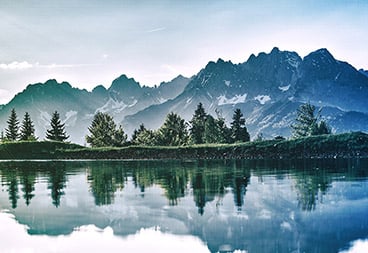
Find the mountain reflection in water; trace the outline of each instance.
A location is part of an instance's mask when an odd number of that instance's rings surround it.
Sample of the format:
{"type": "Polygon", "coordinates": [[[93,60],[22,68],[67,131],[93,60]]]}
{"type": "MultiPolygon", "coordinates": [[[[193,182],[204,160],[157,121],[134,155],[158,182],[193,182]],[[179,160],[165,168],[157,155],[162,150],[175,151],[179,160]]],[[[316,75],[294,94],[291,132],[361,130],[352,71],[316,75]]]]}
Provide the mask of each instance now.
{"type": "MultiPolygon", "coordinates": [[[[36,162],[0,162],[0,205],[2,224],[0,235],[8,243],[0,245],[1,252],[14,248],[16,253],[19,245],[6,237],[21,238],[30,249],[36,243],[55,245],[57,241],[64,241],[64,246],[56,252],[71,252],[74,238],[84,237],[86,241],[79,244],[92,252],[97,252],[99,240],[113,240],[111,251],[134,248],[148,252],[131,241],[153,244],[151,251],[155,251],[154,241],[166,242],[159,251],[171,252],[178,249],[185,250],[185,246],[198,247],[196,252],[237,251],[242,252],[336,252],[350,248],[352,241],[368,239],[368,182],[367,177],[368,160],[350,160],[254,161],[192,161],[188,162],[166,161],[154,161],[36,162]]],[[[51,249],[45,246],[45,250],[39,252],[47,252],[51,249]]]]}

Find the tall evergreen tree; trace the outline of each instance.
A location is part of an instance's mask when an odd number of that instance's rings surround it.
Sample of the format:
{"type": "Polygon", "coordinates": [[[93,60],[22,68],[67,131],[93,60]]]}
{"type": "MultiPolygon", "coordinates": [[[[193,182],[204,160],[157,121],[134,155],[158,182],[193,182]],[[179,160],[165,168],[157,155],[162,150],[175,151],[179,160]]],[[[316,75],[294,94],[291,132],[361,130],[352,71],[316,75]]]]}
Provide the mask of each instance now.
{"type": "Polygon", "coordinates": [[[19,123],[15,109],[13,108],[9,117],[8,122],[7,120],[8,127],[6,130],[6,139],[9,141],[16,141],[19,137],[19,123]]]}
{"type": "Polygon", "coordinates": [[[106,113],[98,112],[94,117],[91,125],[88,129],[91,134],[86,136],[86,141],[93,147],[119,146],[121,146],[125,144],[127,137],[123,130],[121,126],[116,130],[116,125],[113,119],[113,117],[106,113]]]}
{"type": "Polygon", "coordinates": [[[217,143],[227,143],[231,142],[231,129],[229,129],[226,125],[224,118],[220,117],[216,120],[216,126],[218,135],[217,138],[217,143]]]}
{"type": "Polygon", "coordinates": [[[316,114],[316,110],[315,106],[309,103],[305,103],[300,106],[297,110],[297,116],[295,120],[295,123],[291,125],[292,130],[292,134],[294,138],[306,137],[307,136],[323,134],[327,134],[331,133],[331,130],[325,121],[322,120],[318,122],[320,117],[321,109],[316,114]]]}
{"type": "Polygon", "coordinates": [[[26,112],[21,126],[20,133],[20,140],[26,140],[24,141],[31,140],[35,140],[37,139],[35,135],[35,129],[32,121],[28,112],[26,112]]]}
{"type": "Polygon", "coordinates": [[[123,147],[127,140],[127,136],[124,131],[121,125],[119,125],[119,127],[114,131],[113,140],[113,146],[118,147],[123,147]]]}
{"type": "Polygon", "coordinates": [[[158,143],[159,145],[168,146],[177,146],[186,145],[188,141],[188,132],[187,132],[185,120],[180,117],[179,115],[172,112],[168,114],[166,118],[164,123],[159,130],[157,138],[158,138],[158,143]]]}
{"type": "Polygon", "coordinates": [[[138,129],[135,129],[132,135],[131,142],[134,144],[140,145],[137,142],[137,140],[139,135],[147,130],[144,125],[145,124],[141,124],[138,129]]]}
{"type": "Polygon", "coordinates": [[[132,137],[132,141],[131,139],[132,144],[137,145],[152,146],[156,144],[157,142],[156,138],[157,136],[154,131],[150,130],[145,128],[144,124],[139,125],[139,129],[134,130],[132,137]]]}
{"type": "Polygon", "coordinates": [[[233,120],[231,124],[231,134],[232,142],[246,142],[250,140],[250,136],[245,125],[245,119],[244,119],[240,109],[236,109],[234,112],[233,116],[233,120]]]}
{"type": "Polygon", "coordinates": [[[205,142],[204,137],[205,130],[205,126],[207,115],[203,107],[203,103],[199,103],[190,122],[191,125],[190,132],[191,141],[195,144],[200,144],[205,142]]]}
{"type": "Polygon", "coordinates": [[[208,115],[206,120],[205,122],[204,141],[206,143],[218,143],[218,139],[219,135],[218,128],[217,128],[215,119],[210,115],[208,115]]]}
{"type": "Polygon", "coordinates": [[[59,114],[56,110],[53,114],[50,122],[51,128],[47,130],[46,135],[47,140],[60,141],[62,142],[68,139],[69,137],[70,136],[66,135],[65,128],[65,124],[63,124],[61,123],[59,114]]]}

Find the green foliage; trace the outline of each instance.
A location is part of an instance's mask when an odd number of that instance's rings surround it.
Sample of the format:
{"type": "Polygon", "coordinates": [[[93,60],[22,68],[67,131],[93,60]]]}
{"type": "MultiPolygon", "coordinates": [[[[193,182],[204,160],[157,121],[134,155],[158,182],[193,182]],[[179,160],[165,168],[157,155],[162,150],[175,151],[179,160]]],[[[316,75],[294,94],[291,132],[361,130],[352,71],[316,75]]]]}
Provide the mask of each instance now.
{"type": "Polygon", "coordinates": [[[59,114],[56,110],[53,114],[50,122],[51,128],[47,130],[46,135],[46,139],[54,141],[60,141],[62,142],[68,139],[69,137],[70,136],[66,135],[65,128],[65,124],[63,124],[61,123],[59,114]]]}
{"type": "Polygon", "coordinates": [[[113,119],[113,117],[106,113],[98,112],[94,117],[90,127],[88,129],[91,134],[86,136],[86,141],[93,147],[101,147],[110,146],[121,147],[126,143],[127,137],[120,125],[118,129],[116,129],[116,125],[113,119]]]}
{"type": "Polygon", "coordinates": [[[35,129],[32,121],[28,112],[26,112],[24,116],[24,117],[20,131],[20,140],[27,141],[33,141],[37,140],[37,137],[35,135],[35,129]]]}
{"type": "Polygon", "coordinates": [[[113,146],[117,147],[121,147],[124,146],[127,140],[127,136],[124,131],[121,125],[119,125],[119,126],[115,131],[113,137],[113,146]]]}
{"type": "Polygon", "coordinates": [[[321,108],[316,115],[316,110],[315,106],[309,103],[305,103],[300,106],[297,111],[297,116],[295,120],[295,123],[291,125],[292,130],[292,134],[294,138],[298,138],[303,137],[324,134],[330,134],[331,130],[325,121],[322,120],[318,123],[320,116],[321,108]]]}
{"type": "Polygon", "coordinates": [[[158,137],[157,135],[158,145],[167,146],[180,146],[188,144],[189,135],[187,130],[185,120],[180,117],[179,115],[172,112],[168,114],[166,118],[164,123],[158,131],[158,137]]]}
{"type": "Polygon", "coordinates": [[[16,141],[19,137],[19,123],[15,109],[13,108],[9,117],[8,122],[7,120],[8,128],[4,131],[6,131],[6,139],[9,141],[16,141]]]}
{"type": "Polygon", "coordinates": [[[223,118],[215,119],[210,115],[208,115],[205,124],[204,139],[205,143],[229,143],[231,132],[230,134],[230,129],[227,127],[223,118]]]}
{"type": "Polygon", "coordinates": [[[232,142],[246,142],[250,140],[250,136],[245,125],[245,119],[244,119],[240,109],[235,109],[233,116],[233,120],[231,124],[231,134],[232,142]]]}
{"type": "Polygon", "coordinates": [[[144,147],[135,146],[121,147],[86,148],[78,145],[59,142],[17,142],[5,143],[0,145],[0,159],[181,159],[266,159],[286,159],[309,158],[363,157],[368,157],[368,135],[363,133],[362,132],[334,135],[322,135],[289,140],[269,140],[257,142],[249,142],[234,144],[206,144],[190,146],[170,147],[166,146],[144,147]]]}
{"type": "Polygon", "coordinates": [[[203,107],[202,103],[199,103],[190,122],[191,125],[190,130],[190,134],[191,142],[194,144],[201,144],[205,142],[205,128],[206,120],[208,116],[205,111],[203,107]]]}
{"type": "Polygon", "coordinates": [[[146,129],[143,124],[141,124],[138,130],[134,130],[134,132],[132,136],[132,140],[131,141],[133,145],[137,145],[150,146],[156,145],[157,141],[157,135],[154,131],[146,129]]]}
{"type": "Polygon", "coordinates": [[[6,142],[0,145],[0,159],[54,159],[58,158],[57,155],[62,150],[73,150],[77,148],[81,148],[82,146],[74,144],[61,142],[49,141],[19,141],[17,142],[6,142]]]}

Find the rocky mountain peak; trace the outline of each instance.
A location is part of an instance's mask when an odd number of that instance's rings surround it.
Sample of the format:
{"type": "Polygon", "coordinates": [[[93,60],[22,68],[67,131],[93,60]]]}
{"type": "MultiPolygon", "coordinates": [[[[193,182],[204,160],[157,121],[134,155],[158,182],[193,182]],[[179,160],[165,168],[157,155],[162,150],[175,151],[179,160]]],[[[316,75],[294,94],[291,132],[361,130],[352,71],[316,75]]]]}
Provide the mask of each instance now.
{"type": "Polygon", "coordinates": [[[121,76],[114,80],[108,90],[112,97],[113,97],[118,100],[122,100],[124,96],[125,97],[129,97],[127,98],[141,96],[143,92],[142,88],[139,83],[134,80],[133,78],[129,78],[125,75],[121,75],[121,76]]]}
{"type": "Polygon", "coordinates": [[[327,65],[336,64],[337,62],[335,58],[333,56],[326,48],[322,48],[322,49],[317,50],[304,57],[303,61],[313,66],[322,65],[327,65]]]}

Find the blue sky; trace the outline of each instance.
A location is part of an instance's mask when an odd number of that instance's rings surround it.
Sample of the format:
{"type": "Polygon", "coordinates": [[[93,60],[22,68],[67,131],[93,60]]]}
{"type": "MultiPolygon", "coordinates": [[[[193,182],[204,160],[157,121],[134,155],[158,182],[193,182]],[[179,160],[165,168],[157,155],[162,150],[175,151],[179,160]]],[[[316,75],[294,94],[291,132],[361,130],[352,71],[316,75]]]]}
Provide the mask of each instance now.
{"type": "Polygon", "coordinates": [[[0,103],[7,103],[16,93],[22,91],[29,83],[44,82],[52,77],[59,81],[68,81],[73,86],[90,90],[100,83],[109,88],[112,80],[123,74],[133,77],[143,85],[152,85],[171,80],[179,74],[190,76],[196,74],[208,61],[220,58],[237,63],[246,61],[251,53],[270,52],[275,45],[282,50],[296,51],[302,56],[320,48],[327,48],[339,60],[347,61],[357,68],[368,69],[368,0],[326,0],[322,1],[302,0],[257,1],[239,0],[166,1],[162,0],[133,1],[123,0],[119,1],[73,0],[58,1],[22,0],[16,1],[0,0],[0,15],[3,19],[0,23],[0,103]]]}

